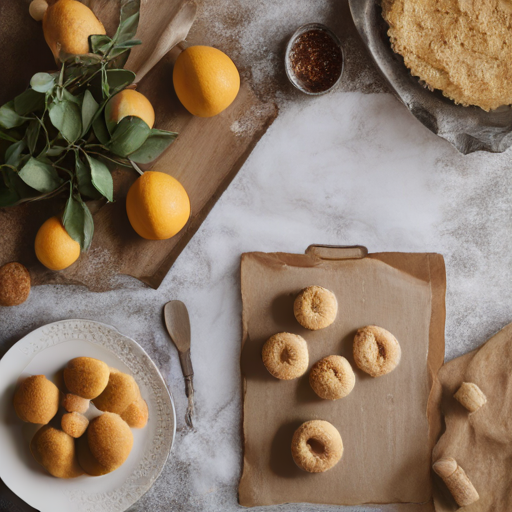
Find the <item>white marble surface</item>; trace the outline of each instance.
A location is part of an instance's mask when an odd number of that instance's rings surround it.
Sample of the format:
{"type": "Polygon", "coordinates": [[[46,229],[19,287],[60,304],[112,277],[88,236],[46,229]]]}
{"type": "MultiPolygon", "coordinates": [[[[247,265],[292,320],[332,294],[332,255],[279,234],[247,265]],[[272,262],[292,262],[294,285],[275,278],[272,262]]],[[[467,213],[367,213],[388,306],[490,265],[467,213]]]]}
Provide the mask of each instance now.
{"type": "MultiPolygon", "coordinates": [[[[141,343],[156,362],[173,390],[178,412],[178,434],[175,448],[161,479],[133,510],[147,511],[241,511],[237,503],[237,486],[241,468],[241,393],[239,363],[241,334],[241,305],[239,285],[239,261],[242,251],[271,251],[302,252],[311,243],[366,245],[370,251],[434,251],[444,254],[447,267],[448,290],[447,294],[446,359],[451,359],[475,348],[512,319],[512,189],[510,152],[500,155],[480,153],[462,157],[450,145],[424,129],[391,94],[338,91],[313,99],[286,89],[277,94],[281,112],[157,291],[146,288],[130,278],[122,278],[126,288],[99,294],[78,287],[44,286],[33,289],[28,302],[16,308],[0,309],[0,355],[26,333],[43,324],[64,318],[88,318],[112,324],[141,343]],[[178,358],[163,329],[161,314],[164,303],[177,297],[188,305],[192,324],[197,414],[195,431],[187,430],[183,419],[186,403],[178,358]]],[[[255,9],[267,5],[269,14],[246,28],[254,36],[268,37],[270,61],[276,66],[278,36],[273,22],[291,27],[313,20],[330,22],[323,9],[331,2],[319,2],[313,7],[305,0],[296,1],[300,8],[275,7],[270,0],[254,2],[255,9]]],[[[291,505],[268,509],[287,511],[333,510],[332,506],[291,505]]]]}

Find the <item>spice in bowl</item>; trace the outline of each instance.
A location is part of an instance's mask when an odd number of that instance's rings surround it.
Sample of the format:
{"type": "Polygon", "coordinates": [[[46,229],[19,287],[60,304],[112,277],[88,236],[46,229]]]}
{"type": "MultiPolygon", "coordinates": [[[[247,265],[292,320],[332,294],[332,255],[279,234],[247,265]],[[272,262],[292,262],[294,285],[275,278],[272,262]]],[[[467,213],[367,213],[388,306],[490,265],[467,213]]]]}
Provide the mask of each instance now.
{"type": "Polygon", "coordinates": [[[334,87],[340,79],[343,71],[344,58],[342,48],[338,39],[328,28],[318,24],[310,24],[299,28],[289,42],[286,53],[286,72],[291,82],[300,90],[308,94],[316,95],[325,93],[334,87]]]}

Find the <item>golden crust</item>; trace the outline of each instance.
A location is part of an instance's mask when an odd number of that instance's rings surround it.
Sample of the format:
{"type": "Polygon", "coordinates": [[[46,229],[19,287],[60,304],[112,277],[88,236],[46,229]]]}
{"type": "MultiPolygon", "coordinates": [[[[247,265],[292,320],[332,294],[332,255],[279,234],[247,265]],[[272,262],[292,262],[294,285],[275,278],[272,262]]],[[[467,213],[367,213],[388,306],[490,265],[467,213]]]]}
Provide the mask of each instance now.
{"type": "Polygon", "coordinates": [[[395,337],[388,331],[380,327],[374,326],[367,326],[358,330],[354,338],[353,351],[354,358],[358,367],[373,377],[377,377],[382,376],[394,370],[399,363],[401,358],[401,349],[399,344],[395,337]]]}
{"type": "Polygon", "coordinates": [[[262,351],[262,356],[263,362],[268,371],[275,377],[282,380],[291,380],[302,376],[307,370],[309,362],[309,356],[307,343],[301,336],[282,332],[274,335],[265,342],[262,351]]]}
{"type": "Polygon", "coordinates": [[[67,412],[72,412],[85,413],[88,409],[90,404],[90,400],[81,397],[77,395],[71,393],[67,393],[62,397],[61,405],[65,408],[67,412]]]}
{"type": "Polygon", "coordinates": [[[0,306],[4,306],[7,307],[19,305],[26,301],[30,293],[31,285],[31,281],[30,274],[26,268],[21,264],[16,262],[11,262],[0,267],[0,306]]]}
{"type": "Polygon", "coordinates": [[[431,89],[439,89],[449,98],[462,105],[476,105],[487,111],[512,103],[512,62],[509,55],[512,44],[512,4],[505,0],[491,0],[483,2],[452,0],[382,0],[383,15],[390,27],[388,32],[393,50],[403,56],[406,65],[414,76],[418,76],[431,89]]]}
{"type": "Polygon", "coordinates": [[[61,419],[61,426],[62,430],[70,436],[74,438],[78,438],[82,436],[86,430],[89,424],[89,420],[82,414],[77,412],[71,412],[63,415],[61,419]]]}
{"type": "Polygon", "coordinates": [[[312,388],[319,397],[324,399],[333,400],[339,399],[348,395],[353,389],[355,385],[355,375],[349,362],[344,357],[337,355],[332,355],[324,358],[315,363],[312,368],[309,375],[309,381],[312,388]]]}
{"type": "Polygon", "coordinates": [[[102,361],[93,358],[85,357],[78,357],[69,361],[67,366],[64,370],[63,374],[65,385],[70,392],[83,398],[89,399],[93,399],[102,393],[108,383],[110,371],[108,365],[102,361]]]}
{"type": "Polygon", "coordinates": [[[24,379],[16,390],[13,401],[14,407],[17,414],[20,419],[26,422],[45,425],[54,417],[58,410],[60,397],[60,393],[57,387],[43,375],[35,375],[24,379]]]}
{"type": "Polygon", "coordinates": [[[317,330],[322,329],[332,324],[336,318],[338,307],[336,296],[330,291],[322,287],[314,285],[304,289],[299,293],[294,302],[294,314],[298,322],[305,328],[311,330],[317,330]]]}
{"type": "Polygon", "coordinates": [[[293,458],[296,464],[302,469],[308,472],[315,473],[319,473],[327,471],[336,465],[342,457],[344,448],[341,437],[338,430],[329,422],[322,420],[314,420],[303,423],[293,434],[291,449],[293,458]]]}
{"type": "Polygon", "coordinates": [[[37,431],[32,440],[30,446],[31,451],[36,461],[40,464],[53,476],[64,479],[77,477],[83,475],[83,470],[78,464],[75,453],[75,446],[73,438],[64,432],[47,425],[37,431]]]}
{"type": "Polygon", "coordinates": [[[139,429],[144,428],[147,423],[148,419],[148,408],[147,404],[140,394],[136,401],[133,402],[122,412],[121,417],[131,428],[135,428],[139,429]]]}
{"type": "Polygon", "coordinates": [[[107,385],[102,393],[98,397],[94,399],[93,403],[99,410],[118,414],[121,415],[130,404],[137,400],[140,392],[137,384],[133,377],[117,370],[118,369],[110,368],[110,373],[107,385]]]}

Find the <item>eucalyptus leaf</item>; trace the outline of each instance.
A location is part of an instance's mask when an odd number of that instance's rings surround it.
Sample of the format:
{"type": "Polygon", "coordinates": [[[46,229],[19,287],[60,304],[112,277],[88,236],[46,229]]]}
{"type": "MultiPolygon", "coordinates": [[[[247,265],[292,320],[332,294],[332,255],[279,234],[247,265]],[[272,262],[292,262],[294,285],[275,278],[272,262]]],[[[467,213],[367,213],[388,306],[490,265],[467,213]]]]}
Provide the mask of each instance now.
{"type": "Polygon", "coordinates": [[[83,95],[80,95],[76,96],[71,93],[66,89],[63,89],[63,99],[72,102],[76,104],[81,108],[83,100],[83,95]]]}
{"type": "Polygon", "coordinates": [[[24,139],[18,142],[13,144],[8,147],[5,153],[5,160],[6,164],[10,165],[16,168],[18,168],[20,164],[21,155],[22,151],[26,148],[26,143],[24,139]]]}
{"type": "Polygon", "coordinates": [[[66,205],[63,216],[63,224],[70,237],[79,243],[82,251],[88,250],[92,242],[94,227],[92,216],[89,209],[77,194],[73,194],[72,189],[66,205]]]}
{"type": "Polygon", "coordinates": [[[82,133],[81,135],[83,138],[88,131],[91,125],[93,119],[99,108],[99,105],[94,98],[92,94],[89,90],[86,90],[84,96],[82,106],[82,133]]]}
{"type": "Polygon", "coordinates": [[[150,132],[149,126],[141,119],[137,117],[130,116],[122,119],[118,124],[107,147],[113,153],[119,156],[126,157],[140,148],[146,140],[150,132]]]}
{"type": "Polygon", "coordinates": [[[92,125],[95,136],[99,140],[101,144],[107,144],[110,140],[110,136],[103,116],[99,115],[93,122],[92,125]]]}
{"type": "Polygon", "coordinates": [[[14,99],[14,108],[17,114],[21,116],[25,116],[30,113],[43,109],[45,105],[45,94],[40,93],[33,89],[27,89],[23,92],[14,99]]]}
{"type": "Polygon", "coordinates": [[[55,78],[51,75],[47,73],[41,72],[35,74],[31,79],[30,84],[32,89],[40,93],[45,93],[53,88],[55,82],[55,78]]]}
{"type": "Polygon", "coordinates": [[[75,142],[79,138],[82,129],[81,120],[81,114],[77,104],[67,100],[56,100],[49,107],[49,117],[54,127],[58,129],[66,140],[71,143],[75,142]]]}
{"type": "Polygon", "coordinates": [[[66,149],[65,147],[59,146],[53,146],[46,151],[46,156],[53,157],[61,155],[66,149]]]}
{"type": "Polygon", "coordinates": [[[106,73],[107,79],[110,89],[110,94],[113,95],[120,91],[129,85],[133,83],[136,77],[135,73],[129,70],[121,69],[115,69],[111,70],[107,70],[106,73]]]}
{"type": "Polygon", "coordinates": [[[152,162],[165,151],[176,138],[177,138],[178,134],[174,132],[170,132],[156,129],[152,129],[150,132],[148,137],[141,147],[136,151],[129,155],[130,160],[140,164],[147,164],[152,162]]]}
{"type": "Polygon", "coordinates": [[[87,165],[76,154],[75,163],[76,174],[78,185],[78,189],[81,195],[88,197],[92,199],[100,199],[102,195],[94,186],[92,183],[91,168],[87,165]]]}
{"type": "Polygon", "coordinates": [[[59,187],[63,180],[58,175],[54,167],[31,157],[28,161],[18,173],[19,177],[28,185],[38,191],[45,193],[50,192],[59,187]]]}
{"type": "Polygon", "coordinates": [[[132,39],[120,44],[116,44],[115,48],[128,49],[133,48],[131,47],[137,46],[142,44],[142,41],[137,39],[132,39]]]}
{"type": "Polygon", "coordinates": [[[115,44],[120,44],[126,41],[133,39],[137,31],[139,21],[140,5],[140,0],[122,0],[121,3],[120,22],[113,40],[115,44]]]}
{"type": "Polygon", "coordinates": [[[91,170],[91,181],[95,188],[105,197],[111,202],[113,201],[113,180],[110,171],[106,165],[99,161],[87,155],[87,159],[91,170]]]}
{"type": "Polygon", "coordinates": [[[118,50],[113,50],[116,56],[113,59],[111,54],[108,66],[111,69],[122,69],[126,63],[129,57],[131,49],[120,49],[118,50]]]}
{"type": "Polygon", "coordinates": [[[0,108],[0,126],[6,129],[10,129],[22,125],[26,120],[21,117],[15,110],[14,105],[14,101],[11,101],[1,107],[0,108]]]}
{"type": "Polygon", "coordinates": [[[112,40],[109,36],[105,35],[92,35],[88,37],[92,53],[106,53],[112,45],[112,40]]]}
{"type": "Polygon", "coordinates": [[[27,128],[26,135],[27,145],[30,152],[32,155],[35,151],[38,139],[40,131],[41,125],[37,119],[33,119],[29,124],[27,128]]]}

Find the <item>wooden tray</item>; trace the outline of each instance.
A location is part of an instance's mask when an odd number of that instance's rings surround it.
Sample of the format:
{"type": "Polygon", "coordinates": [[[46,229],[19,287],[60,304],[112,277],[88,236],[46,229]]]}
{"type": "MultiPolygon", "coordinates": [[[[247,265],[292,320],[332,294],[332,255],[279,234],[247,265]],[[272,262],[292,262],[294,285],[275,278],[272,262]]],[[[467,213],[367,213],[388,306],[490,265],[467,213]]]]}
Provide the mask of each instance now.
{"type": "MultiPolygon", "coordinates": [[[[214,118],[204,119],[191,116],[179,103],[172,86],[172,69],[175,52],[170,52],[140,82],[138,89],[150,99],[156,110],[156,127],[179,132],[179,137],[152,169],[173,175],[182,183],[190,196],[192,209],[189,223],[177,236],[165,241],[148,241],[139,237],[130,226],[125,209],[125,195],[138,174],[134,171],[122,169],[114,171],[115,203],[92,202],[88,203],[94,215],[95,233],[91,250],[69,268],[59,273],[47,270],[36,259],[33,247],[34,238],[41,223],[47,218],[60,212],[64,204],[63,198],[24,205],[9,209],[0,210],[0,265],[13,260],[20,261],[28,267],[32,275],[34,284],[82,284],[97,292],[120,287],[117,274],[128,274],[155,288],[159,286],[172,265],[241,167],[250,153],[277,115],[277,106],[271,101],[264,102],[255,95],[243,72],[240,92],[234,103],[225,111],[214,118]],[[251,116],[250,112],[258,112],[258,116],[251,116]]],[[[25,88],[34,72],[55,69],[52,55],[43,38],[41,24],[32,20],[28,13],[28,2],[16,1],[0,3],[0,40],[3,50],[0,56],[0,67],[3,71],[0,90],[0,104],[5,103],[25,88]]],[[[141,4],[141,22],[138,35],[159,22],[161,17],[178,10],[185,0],[150,0],[141,4]]],[[[201,44],[201,34],[205,32],[200,25],[206,21],[199,16],[188,44],[201,44]]],[[[108,0],[90,0],[95,11],[110,7],[108,0]]],[[[150,56],[154,48],[153,43],[140,47],[150,56]]]]}

